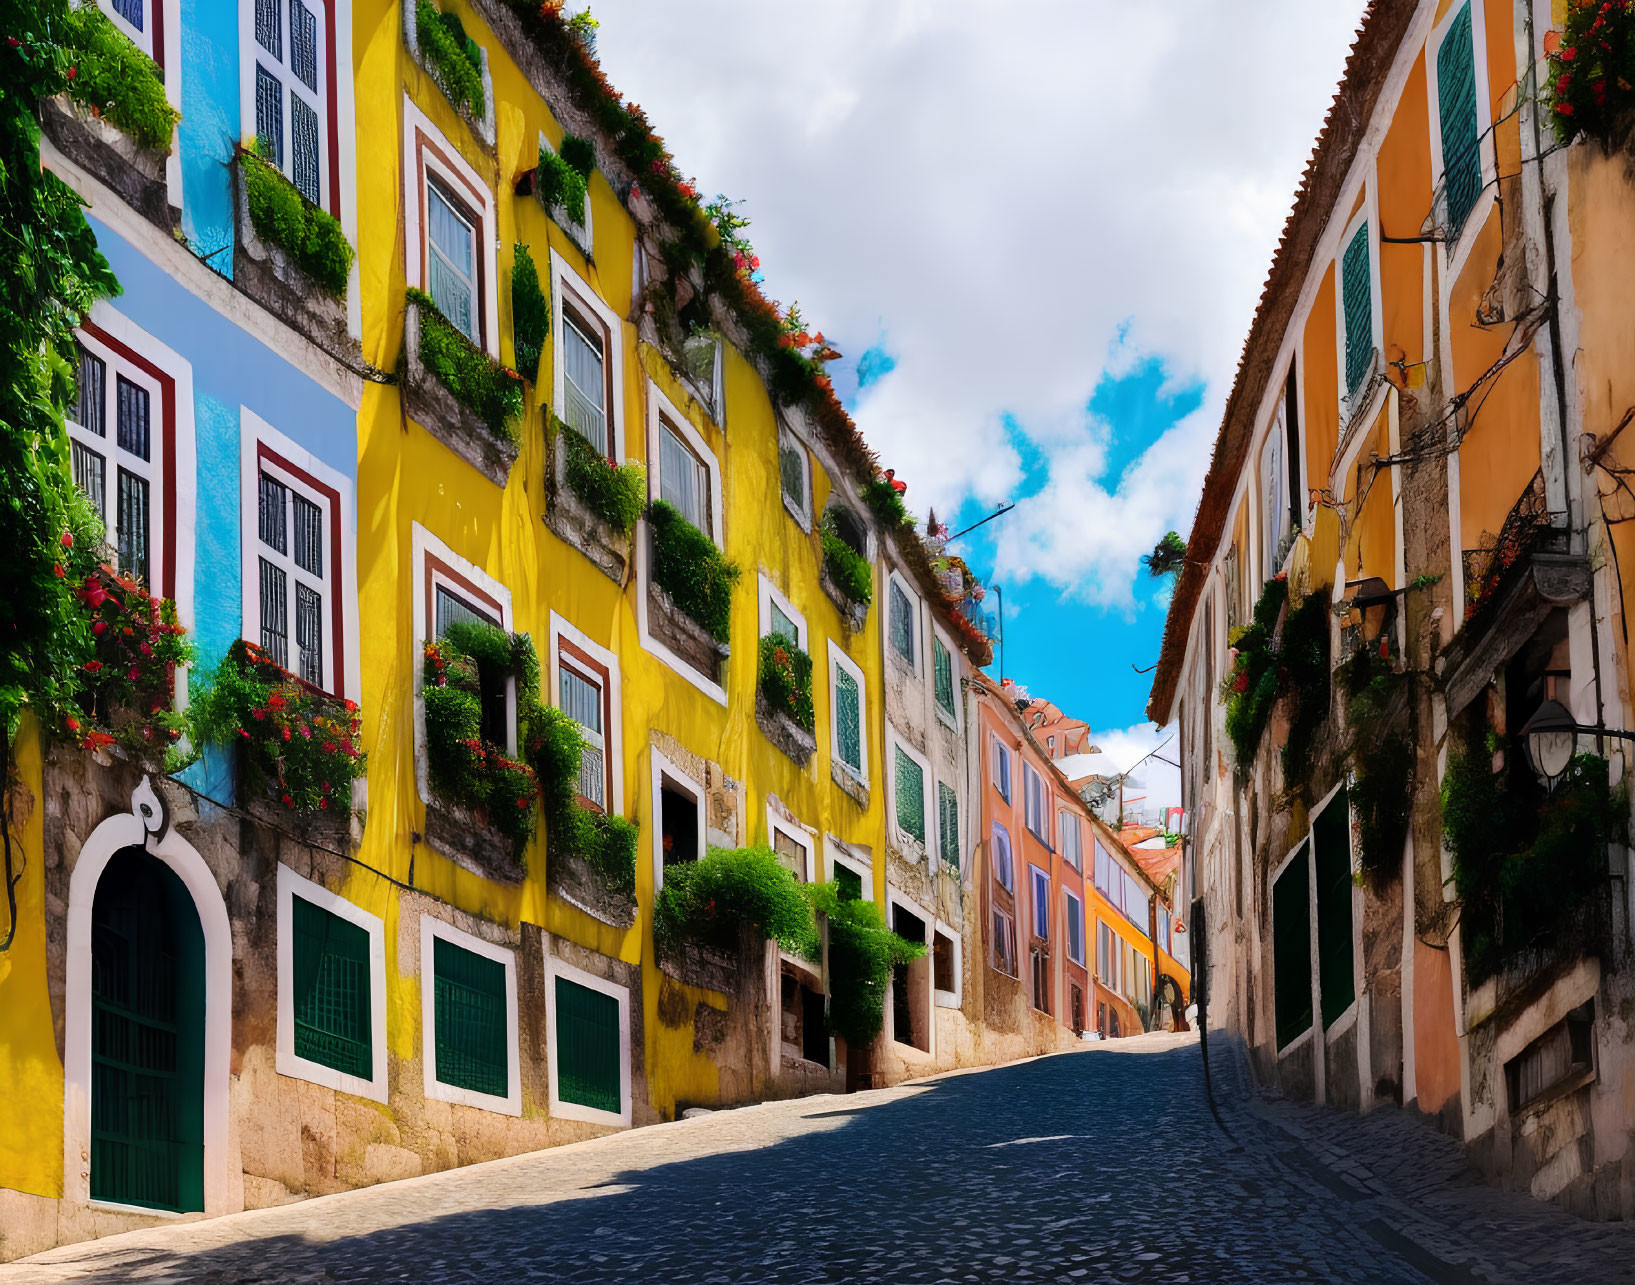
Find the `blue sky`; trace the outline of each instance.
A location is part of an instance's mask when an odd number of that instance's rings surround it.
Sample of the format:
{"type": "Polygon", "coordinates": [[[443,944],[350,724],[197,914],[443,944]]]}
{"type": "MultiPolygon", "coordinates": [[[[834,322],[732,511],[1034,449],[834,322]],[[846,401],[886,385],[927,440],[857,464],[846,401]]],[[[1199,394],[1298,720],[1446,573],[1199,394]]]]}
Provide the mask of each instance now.
{"type": "Polygon", "coordinates": [[[1003,586],[1009,639],[1005,673],[1090,723],[1098,741],[1138,756],[1166,734],[1144,723],[1149,678],[1131,671],[1155,661],[1163,624],[1162,594],[1139,562],[1168,528],[1187,533],[1241,345],[1296,186],[1334,92],[1365,0],[1257,0],[1252,17],[1230,0],[1010,0],[833,0],[814,8],[747,0],[595,0],[600,60],[613,83],[643,107],[698,190],[740,200],[771,298],[792,303],[850,359],[834,371],[836,387],[884,464],[909,483],[909,508],[966,524],[1013,497],[1019,507],[969,538],[969,560],[1003,586]]]}

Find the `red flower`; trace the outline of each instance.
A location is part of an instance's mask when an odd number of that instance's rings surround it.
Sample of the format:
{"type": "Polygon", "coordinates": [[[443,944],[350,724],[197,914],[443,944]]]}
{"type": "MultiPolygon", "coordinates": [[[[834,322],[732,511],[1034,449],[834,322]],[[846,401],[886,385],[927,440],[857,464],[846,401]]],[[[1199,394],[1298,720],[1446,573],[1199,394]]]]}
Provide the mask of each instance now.
{"type": "Polygon", "coordinates": [[[141,643],[138,649],[141,654],[146,657],[151,657],[153,654],[153,649],[151,645],[147,643],[141,643]]]}
{"type": "Polygon", "coordinates": [[[269,696],[267,703],[268,708],[274,710],[284,710],[287,706],[287,701],[283,696],[275,692],[269,696]]]}
{"type": "Polygon", "coordinates": [[[281,802],[287,807],[293,808],[294,806],[293,800],[289,794],[286,793],[281,795],[281,802]]]}
{"type": "Polygon", "coordinates": [[[321,798],[319,801],[319,808],[327,810],[329,805],[327,798],[321,798]]]}
{"type": "Polygon", "coordinates": [[[106,621],[98,620],[92,624],[92,631],[94,635],[100,636],[105,632],[108,627],[106,621]]]}
{"type": "Polygon", "coordinates": [[[61,563],[55,563],[53,567],[53,573],[55,577],[61,579],[66,577],[66,571],[61,563]]]}
{"type": "Polygon", "coordinates": [[[82,747],[94,750],[103,748],[114,743],[114,737],[110,734],[100,731],[90,731],[82,741],[82,747]]]}
{"type": "Polygon", "coordinates": [[[71,715],[65,717],[65,727],[71,732],[78,732],[81,726],[78,720],[71,715]]]}
{"type": "Polygon", "coordinates": [[[67,79],[71,82],[75,79],[77,72],[77,67],[71,67],[66,71],[67,79]]]}
{"type": "Polygon", "coordinates": [[[283,734],[283,738],[287,743],[291,738],[290,728],[286,727],[282,729],[283,734]]]}
{"type": "Polygon", "coordinates": [[[1570,103],[1556,103],[1555,108],[1556,112],[1563,116],[1569,116],[1573,115],[1573,109],[1570,103]]]}
{"type": "Polygon", "coordinates": [[[348,713],[355,712],[357,708],[357,704],[349,699],[344,702],[344,707],[348,713]]]}
{"type": "Polygon", "coordinates": [[[241,727],[237,729],[237,734],[246,739],[250,739],[249,733],[243,728],[241,727]]]}
{"type": "Polygon", "coordinates": [[[252,710],[252,716],[259,721],[263,721],[266,716],[266,710],[259,708],[252,710]]]}
{"type": "Polygon", "coordinates": [[[61,536],[59,542],[60,546],[64,549],[71,549],[74,544],[74,538],[71,532],[65,530],[61,536]]]}
{"type": "Polygon", "coordinates": [[[94,675],[100,671],[103,667],[103,663],[97,660],[93,660],[85,663],[81,668],[86,672],[94,675]]]}
{"type": "Polygon", "coordinates": [[[14,36],[8,36],[7,38],[9,46],[13,48],[20,47],[20,42],[18,38],[14,36]]]}
{"type": "Polygon", "coordinates": [[[338,748],[335,742],[331,740],[326,740],[322,746],[325,753],[330,754],[334,754],[338,748]]]}
{"type": "Polygon", "coordinates": [[[1574,46],[1566,48],[1562,51],[1560,57],[1562,62],[1571,62],[1576,58],[1577,48],[1574,46]]]}
{"type": "Polygon", "coordinates": [[[139,669],[136,665],[132,665],[129,670],[127,676],[130,681],[137,681],[140,677],[140,673],[139,669]]]}
{"type": "Polygon", "coordinates": [[[1246,692],[1249,681],[1249,676],[1246,670],[1239,673],[1233,684],[1233,691],[1240,693],[1246,692]]]}

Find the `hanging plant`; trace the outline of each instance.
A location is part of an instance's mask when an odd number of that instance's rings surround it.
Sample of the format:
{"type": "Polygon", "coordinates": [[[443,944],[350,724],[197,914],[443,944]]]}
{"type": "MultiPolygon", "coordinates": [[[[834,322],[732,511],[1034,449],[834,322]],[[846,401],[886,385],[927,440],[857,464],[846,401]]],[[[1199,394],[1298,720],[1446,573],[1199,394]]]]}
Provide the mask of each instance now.
{"type": "Polygon", "coordinates": [[[1631,111],[1635,106],[1635,4],[1628,0],[1569,0],[1562,31],[1547,36],[1548,62],[1546,101],[1557,137],[1563,145],[1571,142],[1581,133],[1608,145],[1622,129],[1627,129],[1631,111]]]}

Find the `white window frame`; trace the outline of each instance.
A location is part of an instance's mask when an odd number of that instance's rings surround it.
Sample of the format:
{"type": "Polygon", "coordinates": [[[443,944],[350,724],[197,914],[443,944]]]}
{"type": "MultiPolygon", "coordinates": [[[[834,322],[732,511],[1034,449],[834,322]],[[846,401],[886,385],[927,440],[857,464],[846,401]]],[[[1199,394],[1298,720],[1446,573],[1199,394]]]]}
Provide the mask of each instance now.
{"type": "Polygon", "coordinates": [[[797,633],[796,644],[802,651],[808,651],[808,629],[806,619],[780,591],[764,570],[758,573],[758,638],[765,638],[771,633],[772,619],[771,613],[773,604],[795,625],[797,633]]]}
{"type": "Polygon", "coordinates": [[[1054,850],[1047,819],[1055,796],[1042,775],[1024,757],[1022,761],[1024,793],[1024,827],[1048,849],[1054,850]],[[1037,786],[1038,804],[1038,829],[1034,827],[1034,786],[1037,786]]]}
{"type": "Polygon", "coordinates": [[[830,757],[833,764],[864,787],[869,786],[869,737],[867,695],[868,690],[862,670],[831,637],[828,642],[829,653],[830,757]],[[836,669],[844,669],[857,684],[859,712],[859,755],[862,761],[857,769],[841,760],[835,750],[838,743],[838,706],[835,677],[836,669]]]}
{"type": "Polygon", "coordinates": [[[995,881],[1011,895],[1014,901],[1016,896],[1015,879],[1016,852],[1015,845],[1008,828],[1001,821],[995,820],[990,823],[990,832],[988,839],[990,846],[990,866],[995,881]],[[1007,881],[998,879],[999,863],[994,855],[998,848],[997,838],[1003,835],[1006,864],[1011,878],[1007,881]]]}
{"type": "Polygon", "coordinates": [[[622,731],[622,682],[617,654],[593,641],[553,609],[549,622],[548,694],[551,704],[561,708],[560,670],[561,666],[561,643],[564,639],[589,655],[607,671],[607,726],[603,729],[604,753],[610,766],[611,792],[607,811],[614,815],[624,816],[624,773],[622,731]]]}
{"type": "Polygon", "coordinates": [[[570,965],[553,953],[551,935],[543,932],[544,942],[547,1065],[549,1114],[558,1119],[628,1128],[632,1124],[630,999],[627,987],[570,965]],[[557,1035],[557,1005],[555,987],[558,977],[615,998],[618,1005],[620,1041],[620,1112],[614,1113],[563,1101],[559,1095],[557,1035]]]}
{"type": "MultiPolygon", "coordinates": [[[[413,642],[416,779],[420,798],[429,804],[432,800],[427,762],[424,701],[421,680],[421,661],[427,641],[426,559],[429,554],[485,591],[501,605],[501,627],[509,633],[514,630],[511,594],[505,586],[472,563],[461,557],[419,523],[412,525],[413,622],[414,632],[413,642]]],[[[508,683],[508,754],[514,755],[516,742],[516,685],[514,677],[508,683]]],[[[450,592],[464,597],[463,587],[451,583],[447,586],[450,592]]],[[[443,578],[434,571],[432,588],[434,593],[443,578]]]]}
{"type": "MultiPolygon", "coordinates": [[[[593,169],[591,178],[587,176],[583,223],[575,223],[568,217],[565,207],[559,204],[552,206],[548,212],[551,219],[565,232],[569,239],[588,259],[594,257],[594,235],[593,202],[591,196],[592,179],[597,172],[593,169]]],[[[539,149],[559,156],[559,148],[542,130],[538,135],[539,149]]]]}
{"type": "Polygon", "coordinates": [[[939,918],[934,918],[932,929],[932,948],[934,952],[936,936],[941,935],[949,939],[953,946],[953,963],[954,989],[950,991],[936,988],[935,960],[932,961],[932,977],[934,1004],[938,1007],[960,1009],[963,1001],[963,936],[939,918]]]}
{"type": "MultiPolygon", "coordinates": [[[[360,630],[357,610],[355,500],[353,479],[309,453],[248,408],[240,406],[242,553],[241,609],[243,638],[259,645],[261,633],[259,586],[259,477],[264,468],[279,481],[320,508],[340,537],[340,565],[333,565],[333,542],[326,538],[323,631],[324,690],[357,701],[361,695],[360,630]],[[337,493],[336,504],[281,468],[262,460],[257,447],[262,444],[337,493]],[[340,641],[344,655],[344,673],[338,673],[334,661],[335,643],[332,607],[337,600],[341,607],[342,631],[340,641]]],[[[287,555],[286,575],[290,578],[289,659],[295,661],[294,554],[287,555]]]]}
{"type": "Polygon", "coordinates": [[[624,403],[623,338],[623,321],[553,247],[550,253],[552,327],[552,411],[566,423],[566,366],[562,346],[565,325],[564,290],[572,293],[576,303],[591,311],[604,326],[607,339],[604,361],[611,377],[612,403],[607,409],[609,436],[608,459],[619,460],[626,448],[624,403]]]}
{"type": "Polygon", "coordinates": [[[1011,749],[1004,744],[996,734],[991,734],[993,752],[990,769],[990,784],[1007,804],[1014,806],[1014,775],[1011,749]],[[1003,771],[999,770],[1003,764],[1003,771]]]}
{"type": "Polygon", "coordinates": [[[115,10],[110,0],[94,0],[115,28],[150,58],[154,58],[153,37],[154,12],[162,7],[164,0],[141,0],[145,23],[144,29],[140,31],[130,25],[123,16],[115,10]]]}
{"type": "MultiPolygon", "coordinates": [[[[493,360],[499,361],[499,333],[496,205],[491,188],[405,93],[403,154],[406,286],[427,291],[429,286],[422,269],[422,254],[429,234],[427,224],[427,186],[419,181],[422,157],[427,178],[436,177],[472,209],[480,221],[475,231],[475,250],[480,266],[481,298],[475,301],[474,317],[481,317],[481,346],[493,360]],[[418,139],[437,146],[420,148],[418,139]]],[[[412,5],[403,5],[406,14],[414,10],[412,5]]]]}
{"type": "Polygon", "coordinates": [[[770,800],[767,805],[767,818],[768,830],[767,845],[776,852],[774,835],[781,833],[793,840],[803,851],[803,866],[805,882],[817,882],[817,866],[815,835],[805,827],[779,813],[770,800]]]}
{"type": "Polygon", "coordinates": [[[776,447],[778,454],[776,465],[780,494],[785,508],[805,532],[811,532],[813,519],[812,463],[810,453],[805,443],[783,424],[780,418],[776,447]],[[782,451],[792,448],[799,455],[802,474],[802,496],[798,503],[783,488],[782,465],[782,451]]]}
{"type": "Polygon", "coordinates": [[[1082,819],[1071,808],[1058,807],[1058,840],[1061,854],[1065,864],[1082,874],[1083,870],[1083,830],[1082,819]],[[1073,827],[1073,832],[1077,841],[1071,849],[1077,856],[1077,861],[1069,860],[1069,846],[1067,842],[1067,826],[1070,822],[1073,827]]]}
{"type": "Polygon", "coordinates": [[[422,1059],[424,1066],[424,1090],[426,1098],[464,1105],[512,1116],[521,1115],[519,1035],[515,952],[464,932],[428,913],[421,914],[420,986],[422,997],[422,1059]],[[504,967],[507,1040],[507,1095],[503,1097],[452,1086],[437,1079],[435,1015],[435,941],[439,939],[500,964],[504,967]]]}
{"type": "Polygon", "coordinates": [[[1084,899],[1064,886],[1063,893],[1064,925],[1064,954],[1068,960],[1082,967],[1086,964],[1086,940],[1084,899]],[[1079,952],[1076,957],[1072,952],[1072,934],[1068,930],[1076,910],[1079,929],[1079,952]]]}
{"type": "Polygon", "coordinates": [[[842,867],[857,875],[861,882],[862,899],[873,903],[875,899],[872,861],[866,862],[857,856],[855,848],[841,843],[833,835],[826,835],[824,845],[828,859],[827,880],[833,880],[837,867],[842,867]]]}
{"type": "Polygon", "coordinates": [[[887,726],[887,804],[892,834],[900,847],[917,857],[926,855],[936,850],[938,830],[935,814],[935,779],[928,759],[900,736],[888,721],[887,726]],[[926,837],[923,842],[902,830],[898,823],[896,765],[896,753],[900,751],[920,768],[922,776],[922,811],[926,837]]]}
{"type": "Polygon", "coordinates": [[[692,451],[705,469],[710,510],[708,535],[718,547],[724,547],[722,490],[719,461],[702,436],[687,418],[681,414],[653,380],[648,380],[648,415],[647,466],[649,502],[661,499],[662,435],[666,424],[692,451]]]}
{"type": "MultiPolygon", "coordinates": [[[[258,136],[256,66],[259,61],[280,82],[283,92],[281,149],[285,164],[275,166],[293,183],[293,119],[288,100],[297,93],[317,115],[319,145],[318,150],[319,200],[315,203],[328,211],[333,204],[329,178],[332,124],[329,109],[327,10],[339,0],[301,0],[316,18],[316,61],[318,85],[315,90],[307,87],[290,65],[293,45],[288,0],[279,0],[283,55],[277,59],[259,43],[255,31],[256,0],[239,0],[239,15],[241,138],[246,147],[252,149],[258,136]]],[[[336,13],[337,38],[340,22],[350,14],[336,13]]],[[[335,64],[338,75],[343,65],[337,57],[335,64]]]]}
{"type": "Polygon", "coordinates": [[[887,585],[885,633],[884,643],[888,658],[907,665],[916,676],[924,672],[924,644],[925,632],[922,619],[922,604],[919,596],[900,573],[894,569],[889,572],[887,585]],[[910,622],[913,633],[911,644],[912,655],[906,656],[898,649],[892,638],[891,613],[891,586],[896,586],[904,596],[908,604],[910,622]]]}
{"type": "Polygon", "coordinates": [[[1048,942],[1052,940],[1050,935],[1051,921],[1050,889],[1052,882],[1049,869],[1029,861],[1028,899],[1029,903],[1029,926],[1033,936],[1048,942]],[[1042,877],[1045,890],[1043,905],[1045,932],[1042,936],[1036,932],[1040,918],[1040,906],[1038,900],[1038,881],[1042,877]]]}
{"type": "Polygon", "coordinates": [[[886,1008],[886,1022],[883,1032],[889,1040],[896,1041],[898,1046],[912,1049],[921,1056],[935,1056],[937,1052],[934,975],[934,966],[928,955],[934,939],[936,918],[934,913],[906,896],[888,883],[883,914],[887,930],[895,933],[893,910],[899,906],[925,925],[921,943],[928,948],[926,954],[920,957],[926,961],[924,987],[933,996],[926,1013],[926,1034],[929,1047],[924,1049],[908,1041],[898,1041],[895,1026],[895,1006],[888,1001],[886,1008]]]}
{"type": "Polygon", "coordinates": [[[698,847],[695,859],[702,859],[707,850],[707,816],[706,793],[703,785],[656,748],[651,748],[650,754],[651,792],[650,796],[654,896],[662,889],[664,880],[664,858],[662,824],[662,792],[664,780],[667,776],[673,784],[692,795],[698,808],[698,847]]]}
{"type": "MultiPolygon", "coordinates": [[[[496,112],[489,51],[481,41],[477,42],[481,63],[481,77],[484,94],[483,118],[468,122],[482,141],[492,147],[496,140],[496,112]]],[[[404,2],[400,7],[402,13],[405,42],[418,65],[425,69],[419,44],[417,17],[417,4],[404,2]]],[[[450,102],[427,69],[426,75],[441,102],[445,103],[450,112],[459,115],[461,110],[450,102]]],[[[439,7],[446,7],[449,0],[441,0],[439,7]]]]}
{"type": "Polygon", "coordinates": [[[277,1045],[275,1061],[277,1073],[383,1103],[387,1102],[387,1063],[385,933],[383,920],[280,863],[277,868],[277,1045]],[[369,935],[372,1076],[368,1081],[298,1056],[294,1051],[293,900],[295,895],[365,930],[369,935]]]}
{"type": "Polygon", "coordinates": [[[928,840],[928,849],[934,850],[937,856],[945,865],[949,864],[943,852],[942,812],[941,807],[941,792],[945,787],[954,796],[955,826],[956,868],[964,868],[957,858],[963,850],[958,837],[964,824],[962,802],[956,781],[939,779],[932,783],[931,791],[936,798],[928,803],[936,822],[935,832],[928,840]]]}

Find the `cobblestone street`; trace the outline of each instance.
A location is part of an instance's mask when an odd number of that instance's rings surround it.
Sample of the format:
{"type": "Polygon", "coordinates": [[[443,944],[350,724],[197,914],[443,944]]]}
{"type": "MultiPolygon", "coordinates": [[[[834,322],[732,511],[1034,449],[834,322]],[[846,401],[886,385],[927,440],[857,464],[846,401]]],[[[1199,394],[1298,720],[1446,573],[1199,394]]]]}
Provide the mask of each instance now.
{"type": "Polygon", "coordinates": [[[727,1112],[437,1175],[217,1220],[168,1226],[58,1250],[0,1270],[0,1281],[334,1282],[693,1281],[1546,1281],[1635,1279],[1635,1227],[1583,1223],[1553,1207],[1477,1184],[1467,1177],[1458,1147],[1395,1111],[1356,1118],[1251,1096],[1233,1063],[1215,1067],[1225,1133],[1206,1108],[1196,1039],[1153,1035],[1076,1053],[848,1097],[810,1098],[727,1112]]]}

